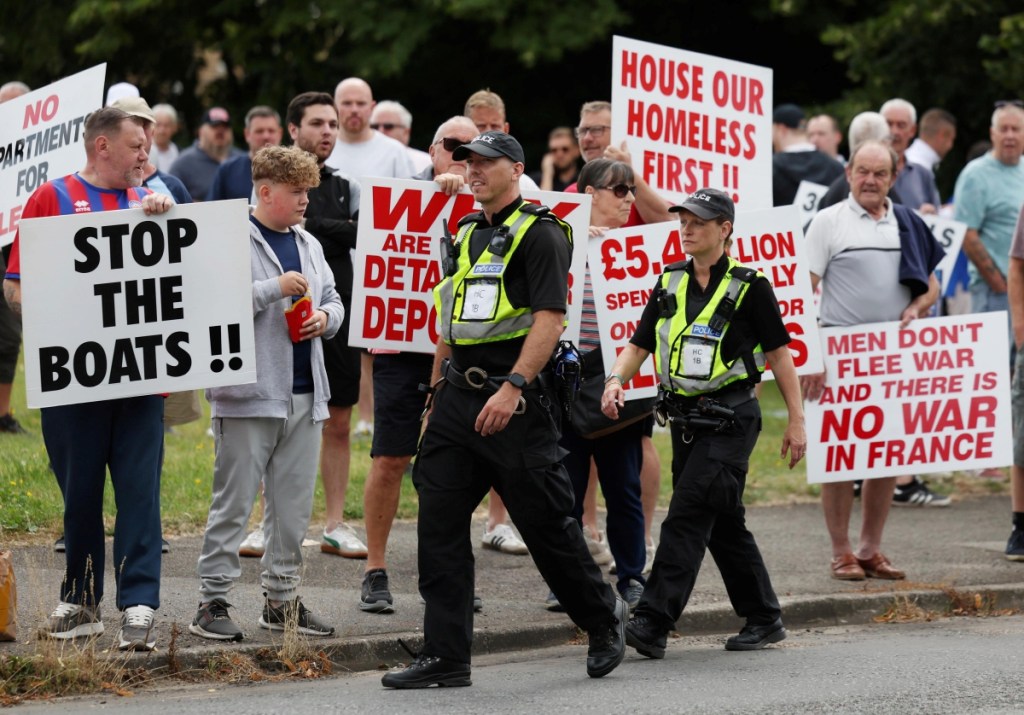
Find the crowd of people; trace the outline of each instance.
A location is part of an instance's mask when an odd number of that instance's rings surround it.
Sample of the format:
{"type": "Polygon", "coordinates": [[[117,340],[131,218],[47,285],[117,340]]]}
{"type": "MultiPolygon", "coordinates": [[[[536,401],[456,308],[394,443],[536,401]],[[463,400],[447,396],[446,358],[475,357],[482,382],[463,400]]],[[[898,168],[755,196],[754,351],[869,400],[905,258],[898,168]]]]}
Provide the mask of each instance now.
{"type": "MultiPolygon", "coordinates": [[[[245,152],[234,147],[231,114],[216,105],[203,112],[192,146],[178,150],[178,115],[170,104],[149,105],[134,86],[118,82],[84,125],[85,168],[42,185],[24,206],[23,219],[67,213],[72,199],[87,195],[94,211],[133,207],[157,214],[188,201],[244,199],[251,203],[249,232],[258,383],[208,390],[216,452],[211,506],[198,565],[200,601],[189,632],[211,640],[243,640],[227,599],[244,557],[260,557],[266,601],[258,627],[324,637],[336,632],[297,598],[317,472],[326,498],[321,552],[366,561],[358,609],[375,615],[394,611],[387,571],[387,545],[404,475],[410,472],[419,497],[419,591],[425,603],[424,644],[407,668],[384,675],[385,687],[469,686],[473,614],[483,607],[474,587],[470,517],[488,495],[481,547],[532,557],[550,589],[547,608],[564,611],[590,638],[586,672],[601,678],[620,663],[627,644],[650,658],[664,657],[667,635],[686,606],[706,549],[715,558],[744,629],[725,643],[728,650],[757,650],[786,637],[782,613],[741,504],[749,458],[761,428],[757,386],[769,360],[789,415],[780,450],[794,468],[806,451],[802,406],[840,378],[826,374],[797,377],[775,294],[766,277],[729,256],[736,207],[727,193],[708,185],[675,205],[658,194],[637,171],[626,143],[611,144],[611,103],[585,102],[576,127],[559,126],[548,134],[548,151],[531,173],[499,95],[481,89],[439,124],[426,151],[409,146],[412,114],[397,101],[375,102],[368,82],[348,77],[331,93],[298,93],[281,116],[272,106],[255,105],[244,115],[245,152]],[[362,177],[407,178],[430,182],[447,195],[470,190],[482,209],[461,220],[435,294],[441,336],[434,355],[351,347],[348,338],[362,177]],[[590,276],[584,285],[581,338],[583,380],[607,421],[599,427],[571,422],[561,414],[552,362],[564,328],[571,246],[614,228],[677,220],[688,260],[664,268],[629,346],[616,357],[601,355],[590,276]],[[590,235],[578,236],[550,211],[521,200],[527,187],[591,195],[590,235]],[[371,436],[371,464],[364,495],[365,538],[344,520],[353,433],[371,436]],[[672,499],[656,543],[654,519],[662,471],[652,440],[656,414],[667,421],[672,442],[672,499]],[[652,357],[660,387],[659,402],[627,416],[623,385],[652,357]],[[306,296],[311,310],[292,336],[280,315],[306,296]],[[599,485],[607,507],[606,531],[599,528],[596,502],[599,485]],[[598,565],[608,565],[616,579],[608,585],[598,565]],[[246,533],[256,500],[259,526],[246,533]]],[[[903,325],[936,314],[1009,310],[1015,434],[1024,418],[1024,375],[1017,346],[1024,338],[1024,105],[1019,101],[995,103],[988,144],[962,170],[952,197],[942,200],[934,171],[953,146],[957,119],[939,107],[918,116],[910,102],[895,98],[849,122],[845,160],[839,121],[825,114],[809,117],[794,103],[773,108],[773,204],[792,204],[804,181],[821,187],[817,211],[806,230],[807,255],[822,327],[898,321],[903,325]],[[944,296],[933,271],[944,254],[918,213],[950,215],[968,226],[957,270],[944,296]]],[[[41,633],[62,640],[100,633],[103,564],[102,489],[108,466],[120,510],[114,537],[122,649],[152,649],[160,570],[159,482],[163,434],[161,397],[148,396],[43,409],[43,437],[64,503],[66,569],[57,605],[41,633]]],[[[891,506],[946,507],[953,501],[915,475],[855,481],[822,485],[823,512],[832,547],[830,577],[845,580],[905,578],[880,548],[891,506]],[[854,499],[862,501],[860,537],[851,541],[849,527],[854,499]]],[[[17,236],[7,258],[0,314],[0,431],[21,432],[8,403],[20,341],[21,271],[17,236]]],[[[1005,557],[1024,562],[1024,440],[1019,440],[1011,470],[1013,525],[1005,557]]],[[[18,82],[0,86],[0,102],[29,90],[18,82]]],[[[984,470],[982,478],[1006,478],[1002,470],[984,470]]]]}

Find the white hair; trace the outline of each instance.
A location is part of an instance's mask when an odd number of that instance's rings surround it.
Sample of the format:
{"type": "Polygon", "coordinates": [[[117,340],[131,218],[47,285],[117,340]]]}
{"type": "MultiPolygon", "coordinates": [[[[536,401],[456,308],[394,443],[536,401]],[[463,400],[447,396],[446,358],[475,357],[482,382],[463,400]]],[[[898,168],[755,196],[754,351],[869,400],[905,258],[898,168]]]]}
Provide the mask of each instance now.
{"type": "Polygon", "coordinates": [[[901,98],[894,98],[885,102],[880,108],[879,113],[883,115],[890,109],[902,109],[909,113],[912,125],[917,123],[917,113],[915,107],[909,102],[901,98]]]}
{"type": "Polygon", "coordinates": [[[860,113],[854,117],[849,126],[848,135],[851,156],[855,153],[857,148],[866,141],[885,141],[891,133],[887,122],[881,113],[868,111],[860,113]]]}
{"type": "Polygon", "coordinates": [[[471,131],[475,135],[478,131],[476,126],[472,120],[465,116],[461,115],[457,115],[450,118],[441,124],[436,131],[432,143],[433,145],[445,137],[445,130],[453,125],[462,125],[471,131]]]}
{"type": "Polygon", "coordinates": [[[151,108],[154,115],[160,114],[162,113],[167,115],[176,123],[179,121],[177,112],[172,105],[165,103],[158,103],[151,108]]]}
{"type": "Polygon", "coordinates": [[[371,115],[370,123],[376,123],[380,114],[384,112],[389,112],[397,114],[403,127],[409,129],[412,124],[412,115],[403,105],[396,101],[390,100],[383,100],[376,104],[371,115]]]}

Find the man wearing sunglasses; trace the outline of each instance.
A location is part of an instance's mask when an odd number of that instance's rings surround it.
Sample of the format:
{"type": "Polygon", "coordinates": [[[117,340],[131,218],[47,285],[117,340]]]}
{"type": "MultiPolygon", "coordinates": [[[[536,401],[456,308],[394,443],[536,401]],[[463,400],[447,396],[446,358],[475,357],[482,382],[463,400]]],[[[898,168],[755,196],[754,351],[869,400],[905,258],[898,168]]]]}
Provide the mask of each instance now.
{"type": "Polygon", "coordinates": [[[549,133],[548,153],[542,159],[540,171],[530,173],[532,177],[542,190],[564,191],[567,187],[575,182],[582,164],[579,149],[574,137],[573,131],[568,127],[557,127],[549,133]]]}
{"type": "Polygon", "coordinates": [[[398,141],[406,147],[406,152],[416,172],[426,169],[431,163],[431,159],[428,153],[409,146],[411,137],[412,114],[401,103],[391,100],[384,100],[376,104],[371,115],[370,128],[398,141]]]}

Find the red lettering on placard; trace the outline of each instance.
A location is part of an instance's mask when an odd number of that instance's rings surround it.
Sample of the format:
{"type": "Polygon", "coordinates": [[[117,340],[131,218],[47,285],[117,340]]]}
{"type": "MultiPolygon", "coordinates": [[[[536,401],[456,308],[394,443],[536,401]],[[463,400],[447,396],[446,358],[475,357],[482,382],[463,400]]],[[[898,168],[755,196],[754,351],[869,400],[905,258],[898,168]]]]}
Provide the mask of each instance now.
{"type": "Polygon", "coordinates": [[[904,467],[947,462],[963,462],[974,459],[987,459],[993,457],[992,444],[994,435],[991,431],[977,434],[968,433],[937,435],[915,438],[911,440],[893,440],[872,442],[868,443],[868,467],[904,467]]]}
{"type": "Polygon", "coordinates": [[[432,303],[425,300],[394,297],[367,296],[365,306],[362,333],[364,339],[373,340],[384,340],[412,344],[416,334],[425,329],[429,331],[430,339],[433,344],[437,340],[436,323],[436,311],[432,303]]]}
{"type": "Polygon", "coordinates": [[[625,86],[636,88],[638,83],[644,91],[651,92],[656,90],[665,96],[672,96],[682,99],[691,99],[696,102],[703,102],[703,68],[667,58],[656,58],[650,55],[639,55],[634,51],[624,50],[622,54],[621,81],[625,86]]]}
{"type": "Polygon", "coordinates": [[[831,436],[840,441],[848,440],[851,428],[858,439],[868,439],[876,436],[882,428],[884,421],[884,414],[880,406],[870,405],[859,409],[855,414],[852,408],[824,411],[820,438],[823,443],[829,441],[831,436]]]}
{"type": "Polygon", "coordinates": [[[975,431],[981,426],[994,429],[996,422],[995,412],[997,401],[993,395],[972,396],[966,408],[962,405],[960,399],[926,401],[915,403],[904,403],[902,407],[905,430],[908,434],[939,432],[947,430],[961,431],[965,429],[975,431]]]}
{"type": "Polygon", "coordinates": [[[23,207],[22,205],[18,205],[11,208],[5,222],[3,212],[0,212],[0,236],[4,235],[10,232],[14,232],[17,228],[23,207]]]}
{"type": "Polygon", "coordinates": [[[441,279],[439,263],[432,259],[400,255],[367,255],[365,264],[363,286],[368,289],[381,289],[400,291],[406,290],[423,293],[429,292],[441,279]]]}
{"type": "Polygon", "coordinates": [[[36,125],[41,121],[49,121],[53,119],[59,108],[59,99],[58,95],[51,95],[45,99],[36,101],[35,104],[30,104],[26,105],[23,123],[23,129],[36,125]]]}
{"type": "Polygon", "coordinates": [[[885,354],[883,355],[872,355],[863,357],[840,358],[836,361],[837,367],[838,378],[861,377],[899,373],[902,369],[901,356],[897,354],[885,354]]]}
{"type": "Polygon", "coordinates": [[[886,333],[862,333],[860,334],[850,334],[838,336],[829,336],[827,344],[830,355],[864,352],[886,349],[886,333]]]}

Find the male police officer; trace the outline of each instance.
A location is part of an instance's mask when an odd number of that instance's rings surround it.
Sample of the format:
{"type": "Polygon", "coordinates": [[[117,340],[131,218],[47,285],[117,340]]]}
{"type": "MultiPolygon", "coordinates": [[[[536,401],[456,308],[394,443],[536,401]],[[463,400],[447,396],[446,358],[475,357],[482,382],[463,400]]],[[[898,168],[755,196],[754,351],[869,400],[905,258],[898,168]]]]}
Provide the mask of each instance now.
{"type": "Polygon", "coordinates": [[[406,669],[383,676],[385,687],[470,686],[470,655],[473,619],[473,557],[469,533],[471,514],[491,486],[502,496],[544,578],[576,624],[590,633],[587,674],[598,678],[612,671],[623,660],[627,606],[603,580],[571,515],[573,495],[568,476],[559,462],[558,426],[548,364],[563,329],[572,241],[570,228],[545,210],[522,201],[518,188],[525,161],[520,143],[504,132],[488,131],[454,150],[454,160],[468,163],[468,185],[484,211],[464,218],[445,266],[446,276],[434,290],[441,328],[434,368],[434,381],[444,380],[433,396],[433,408],[412,477],[419,495],[419,590],[426,603],[423,650],[406,669]]]}

